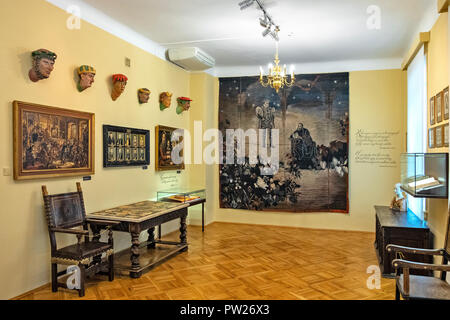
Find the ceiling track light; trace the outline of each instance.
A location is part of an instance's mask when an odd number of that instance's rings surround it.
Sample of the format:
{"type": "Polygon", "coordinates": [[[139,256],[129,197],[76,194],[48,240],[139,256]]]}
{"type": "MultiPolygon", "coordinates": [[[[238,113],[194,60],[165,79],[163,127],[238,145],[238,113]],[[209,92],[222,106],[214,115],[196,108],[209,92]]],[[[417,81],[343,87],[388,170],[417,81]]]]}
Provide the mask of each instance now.
{"type": "Polygon", "coordinates": [[[267,16],[268,15],[264,15],[264,18],[260,18],[260,25],[265,28],[268,28],[266,27],[270,26],[270,22],[267,16]]]}
{"type": "Polygon", "coordinates": [[[279,40],[278,34],[274,32],[271,32],[270,34],[273,39],[278,42],[279,40]]]}
{"type": "Polygon", "coordinates": [[[262,33],[263,37],[266,37],[271,31],[271,26],[269,25],[262,33]]]}
{"type": "Polygon", "coordinates": [[[243,10],[250,7],[251,6],[256,2],[259,8],[263,13],[263,17],[259,18],[260,25],[266,29],[262,32],[263,37],[265,37],[270,34],[273,39],[278,42],[279,40],[278,33],[280,30],[279,26],[276,25],[270,16],[267,12],[261,1],[262,0],[244,0],[240,2],[239,3],[240,9],[243,10]],[[272,28],[274,25],[276,29],[272,30],[272,28]]]}
{"type": "Polygon", "coordinates": [[[279,26],[276,26],[274,30],[271,32],[270,33],[271,37],[276,41],[278,42],[279,40],[278,33],[280,30],[279,26]]]}
{"type": "Polygon", "coordinates": [[[242,10],[246,9],[250,7],[254,4],[255,0],[244,0],[239,3],[240,9],[241,10],[242,10]]]}

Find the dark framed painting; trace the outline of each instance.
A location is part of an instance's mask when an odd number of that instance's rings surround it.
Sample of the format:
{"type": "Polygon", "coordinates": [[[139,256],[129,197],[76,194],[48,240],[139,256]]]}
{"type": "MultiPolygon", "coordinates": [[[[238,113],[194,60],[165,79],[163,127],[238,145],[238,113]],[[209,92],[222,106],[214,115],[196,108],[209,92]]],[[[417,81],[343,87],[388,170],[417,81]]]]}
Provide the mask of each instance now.
{"type": "Polygon", "coordinates": [[[429,149],[431,149],[435,148],[435,132],[436,134],[435,128],[430,128],[428,132],[428,136],[429,146],[428,144],[429,149]]]}
{"type": "Polygon", "coordinates": [[[434,125],[436,122],[435,118],[436,118],[435,100],[435,98],[434,96],[430,98],[430,125],[434,125]]]}
{"type": "Polygon", "coordinates": [[[182,145],[179,144],[183,144],[183,134],[180,134],[180,129],[164,126],[156,126],[155,131],[155,139],[156,143],[155,156],[155,167],[156,171],[179,170],[184,170],[185,168],[184,160],[182,159],[183,155],[182,145]],[[176,149],[181,148],[179,153],[180,161],[174,160],[172,152],[176,149]]]}
{"type": "Polygon", "coordinates": [[[449,87],[448,87],[444,90],[443,97],[444,97],[443,108],[444,120],[448,120],[449,118],[449,87]]]}
{"type": "Polygon", "coordinates": [[[435,146],[436,148],[440,148],[444,146],[443,136],[444,126],[439,126],[435,128],[435,146]]]}
{"type": "Polygon", "coordinates": [[[73,176],[91,175],[95,174],[94,147],[95,137],[94,133],[95,127],[95,115],[91,113],[41,105],[25,102],[13,101],[14,152],[14,180],[20,180],[50,178],[73,176]]]}
{"type": "Polygon", "coordinates": [[[449,147],[449,125],[448,123],[444,125],[443,131],[443,135],[444,147],[449,147]]]}
{"type": "Polygon", "coordinates": [[[145,166],[150,164],[150,131],[148,130],[131,128],[109,125],[103,125],[103,167],[110,167],[139,166],[145,166]]]}
{"type": "Polygon", "coordinates": [[[443,119],[443,105],[442,101],[443,93],[441,92],[437,94],[435,99],[436,109],[436,123],[440,123],[443,119]]]}

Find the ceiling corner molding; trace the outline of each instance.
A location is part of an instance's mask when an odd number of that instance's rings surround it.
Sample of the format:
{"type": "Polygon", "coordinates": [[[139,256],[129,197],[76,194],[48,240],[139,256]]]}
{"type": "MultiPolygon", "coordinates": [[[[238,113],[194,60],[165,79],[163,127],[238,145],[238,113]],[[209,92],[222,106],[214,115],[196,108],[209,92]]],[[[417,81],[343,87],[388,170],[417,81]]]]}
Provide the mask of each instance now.
{"type": "Polygon", "coordinates": [[[416,39],[413,45],[409,51],[405,59],[402,64],[402,69],[403,71],[407,70],[408,67],[424,44],[428,43],[430,40],[430,32],[421,32],[417,38],[416,39]]]}
{"type": "Polygon", "coordinates": [[[449,0],[438,0],[438,13],[444,13],[448,12],[449,0]]]}
{"type": "MultiPolygon", "coordinates": [[[[386,58],[384,59],[352,60],[333,61],[323,62],[307,62],[293,63],[297,74],[309,74],[332,73],[368,71],[400,69],[402,61],[402,58],[386,58]]],[[[259,76],[259,68],[258,64],[253,66],[235,66],[215,67],[210,74],[218,78],[225,77],[234,77],[259,76]]]]}
{"type": "Polygon", "coordinates": [[[45,1],[67,12],[70,7],[77,6],[80,10],[80,18],[85,21],[119,38],[149,53],[154,55],[163,60],[166,60],[165,54],[166,48],[128,27],[81,0],[47,0],[45,1]]]}

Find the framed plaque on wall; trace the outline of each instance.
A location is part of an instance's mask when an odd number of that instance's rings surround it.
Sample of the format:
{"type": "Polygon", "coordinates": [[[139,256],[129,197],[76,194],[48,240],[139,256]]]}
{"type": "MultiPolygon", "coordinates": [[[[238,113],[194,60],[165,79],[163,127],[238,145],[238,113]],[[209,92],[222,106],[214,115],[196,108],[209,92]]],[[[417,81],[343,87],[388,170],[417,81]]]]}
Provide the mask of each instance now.
{"type": "Polygon", "coordinates": [[[145,166],[150,164],[150,130],[121,127],[109,125],[103,125],[103,167],[141,166],[145,166]]]}

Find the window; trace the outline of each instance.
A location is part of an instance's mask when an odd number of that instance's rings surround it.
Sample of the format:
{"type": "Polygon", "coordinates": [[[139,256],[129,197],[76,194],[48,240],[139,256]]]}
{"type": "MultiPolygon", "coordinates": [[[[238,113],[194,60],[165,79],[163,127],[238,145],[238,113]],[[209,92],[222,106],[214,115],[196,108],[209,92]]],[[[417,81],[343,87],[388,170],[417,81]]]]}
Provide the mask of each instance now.
{"type": "MultiPolygon", "coordinates": [[[[407,73],[408,88],[407,125],[407,153],[425,153],[427,150],[427,95],[427,68],[426,57],[423,45],[421,49],[417,54],[409,66],[407,73]]],[[[407,195],[409,209],[416,214],[419,218],[423,219],[423,213],[425,206],[425,199],[415,198],[411,196],[407,195]]],[[[420,172],[420,169],[424,170],[423,166],[422,168],[416,168],[416,172],[420,172]]]]}

